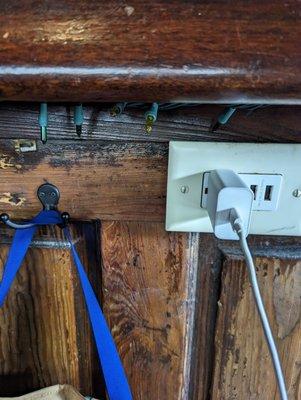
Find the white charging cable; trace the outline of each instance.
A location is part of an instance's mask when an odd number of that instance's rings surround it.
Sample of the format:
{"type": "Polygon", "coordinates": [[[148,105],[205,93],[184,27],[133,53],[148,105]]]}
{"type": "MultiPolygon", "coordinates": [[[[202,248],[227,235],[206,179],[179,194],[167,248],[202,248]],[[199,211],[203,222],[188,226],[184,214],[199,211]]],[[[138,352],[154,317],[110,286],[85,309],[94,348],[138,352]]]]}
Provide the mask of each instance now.
{"type": "Polygon", "coordinates": [[[206,207],[210,218],[215,236],[221,239],[234,240],[239,239],[241,247],[247,263],[248,271],[253,293],[271,356],[281,397],[281,400],[288,400],[285,382],[278,353],[264,306],[257,280],[255,266],[248,245],[246,238],[249,232],[250,221],[252,212],[252,207],[254,196],[252,191],[233,170],[229,170],[217,169],[210,172],[208,180],[208,187],[207,191],[208,195],[206,207]]]}
{"type": "MultiPolygon", "coordinates": [[[[273,336],[268,319],[264,306],[261,295],[256,275],[256,271],[251,253],[246,239],[246,235],[244,231],[242,219],[238,218],[234,219],[232,223],[233,228],[239,236],[240,243],[246,262],[248,269],[249,277],[251,284],[253,293],[267,342],[273,363],[274,368],[277,381],[281,397],[281,400],[288,400],[287,392],[283,373],[278,353],[273,336]]],[[[232,211],[237,215],[235,210],[232,211]]]]}

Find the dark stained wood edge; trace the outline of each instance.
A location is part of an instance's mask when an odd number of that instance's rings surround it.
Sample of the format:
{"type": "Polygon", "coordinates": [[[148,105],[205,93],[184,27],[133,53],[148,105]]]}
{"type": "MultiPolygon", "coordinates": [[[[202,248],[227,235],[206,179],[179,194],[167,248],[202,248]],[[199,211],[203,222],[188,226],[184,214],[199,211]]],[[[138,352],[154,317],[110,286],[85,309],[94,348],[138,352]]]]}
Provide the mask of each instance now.
{"type": "Polygon", "coordinates": [[[0,5],[0,97],[7,100],[66,101],[143,101],[198,100],[210,102],[231,102],[248,103],[252,102],[301,104],[300,55],[300,4],[298,0],[235,1],[235,8],[231,2],[220,0],[204,2],[176,0],[169,1],[153,0],[152,6],[139,0],[132,0],[130,6],[120,0],[112,0],[106,3],[95,0],[82,0],[80,8],[75,0],[52,0],[46,3],[29,0],[11,0],[0,5]]]}
{"type": "Polygon", "coordinates": [[[190,77],[183,67],[180,71],[167,68],[162,71],[160,68],[154,68],[151,74],[148,74],[148,68],[140,69],[131,77],[129,72],[132,68],[127,66],[119,75],[97,72],[97,68],[90,74],[89,69],[66,68],[64,73],[60,73],[60,67],[46,68],[46,73],[41,69],[32,67],[19,69],[14,67],[8,68],[0,64],[0,101],[30,101],[66,102],[70,101],[81,102],[110,102],[114,101],[165,102],[175,101],[188,102],[194,101],[204,103],[225,104],[229,103],[289,105],[301,105],[301,85],[298,77],[299,71],[291,73],[287,70],[279,68],[272,79],[267,70],[257,76],[251,73],[241,77],[239,71],[234,71],[225,77],[218,71],[215,75],[213,67],[214,78],[207,69],[194,71],[192,67],[190,77]],[[276,84],[280,75],[284,77],[290,75],[296,77],[280,86],[276,84]],[[257,81],[262,83],[254,86],[253,81],[257,81]]]}
{"type": "MultiPolygon", "coordinates": [[[[249,235],[248,240],[251,252],[254,257],[267,257],[280,258],[286,260],[297,260],[301,258],[301,237],[273,236],[264,235],[264,236],[253,235],[249,235]]],[[[243,256],[239,243],[235,241],[219,241],[218,246],[219,250],[223,253],[225,257],[238,258],[243,258],[243,256]]]]}
{"type": "Polygon", "coordinates": [[[182,398],[190,398],[191,386],[191,371],[193,366],[193,362],[195,349],[195,337],[196,333],[195,328],[195,321],[197,310],[196,296],[198,289],[199,261],[199,234],[195,233],[189,233],[187,247],[189,253],[187,257],[188,264],[187,267],[189,272],[187,278],[187,314],[186,345],[186,355],[185,359],[183,383],[182,398]]]}
{"type": "MultiPolygon", "coordinates": [[[[101,305],[103,300],[102,295],[102,268],[100,224],[100,221],[85,221],[72,224],[77,235],[81,234],[85,240],[80,241],[78,250],[79,254],[83,254],[87,265],[83,265],[85,269],[94,291],[101,305]]],[[[97,350],[90,323],[88,320],[88,314],[85,322],[89,326],[84,330],[90,332],[91,354],[91,373],[92,393],[84,394],[99,399],[105,399],[105,387],[103,375],[98,356],[97,350]]],[[[82,342],[87,342],[87,337],[77,330],[78,336],[79,347],[82,342]]],[[[77,313],[76,316],[78,326],[82,326],[84,322],[77,313]]],[[[79,278],[77,273],[77,280],[76,284],[80,286],[79,278]]],[[[86,304],[83,304],[84,308],[87,314],[86,304]]],[[[84,369],[84,359],[81,364],[84,369]]],[[[84,299],[82,295],[82,302],[84,303],[84,299]]]]}
{"type": "Polygon", "coordinates": [[[218,301],[220,293],[220,284],[223,256],[218,247],[218,243],[214,236],[209,234],[200,234],[199,241],[199,248],[198,271],[196,282],[195,311],[194,322],[194,334],[192,344],[192,352],[190,376],[190,386],[189,395],[187,398],[195,400],[209,400],[213,375],[214,355],[214,341],[218,307],[218,301]]]}

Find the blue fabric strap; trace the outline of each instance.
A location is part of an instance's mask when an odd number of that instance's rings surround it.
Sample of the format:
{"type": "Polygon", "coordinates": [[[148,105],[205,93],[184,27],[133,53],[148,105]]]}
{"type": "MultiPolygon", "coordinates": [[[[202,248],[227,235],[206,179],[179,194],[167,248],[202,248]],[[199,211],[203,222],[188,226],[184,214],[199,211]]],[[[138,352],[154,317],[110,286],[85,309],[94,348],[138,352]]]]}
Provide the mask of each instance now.
{"type": "MultiPolygon", "coordinates": [[[[64,233],[71,246],[71,250],[76,268],[79,276],[94,336],[108,395],[110,400],[132,400],[131,391],[113,339],[105,319],[98,301],[86,274],[83,266],[72,242],[69,230],[65,228],[64,233]]],[[[2,306],[13,281],[21,265],[38,225],[57,224],[62,222],[60,215],[57,211],[43,211],[30,222],[36,223],[34,227],[15,231],[14,237],[5,266],[0,287],[0,307],[2,306]]]]}

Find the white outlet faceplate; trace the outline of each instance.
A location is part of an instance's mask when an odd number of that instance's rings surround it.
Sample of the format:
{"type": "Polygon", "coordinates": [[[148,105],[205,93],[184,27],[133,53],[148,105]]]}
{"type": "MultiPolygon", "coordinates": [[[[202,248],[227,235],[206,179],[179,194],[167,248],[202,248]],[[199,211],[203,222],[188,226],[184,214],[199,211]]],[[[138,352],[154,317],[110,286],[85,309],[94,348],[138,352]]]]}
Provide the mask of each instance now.
{"type": "Polygon", "coordinates": [[[301,198],[293,195],[296,189],[301,189],[301,144],[222,143],[186,142],[170,142],[169,153],[166,222],[166,229],[169,231],[212,232],[211,223],[206,209],[202,207],[205,203],[204,193],[206,178],[206,172],[216,169],[231,169],[238,173],[248,185],[257,185],[257,203],[254,199],[253,210],[251,220],[250,233],[256,234],[273,235],[301,236],[301,198]],[[267,185],[273,186],[269,197],[274,201],[263,201],[267,185]]]}

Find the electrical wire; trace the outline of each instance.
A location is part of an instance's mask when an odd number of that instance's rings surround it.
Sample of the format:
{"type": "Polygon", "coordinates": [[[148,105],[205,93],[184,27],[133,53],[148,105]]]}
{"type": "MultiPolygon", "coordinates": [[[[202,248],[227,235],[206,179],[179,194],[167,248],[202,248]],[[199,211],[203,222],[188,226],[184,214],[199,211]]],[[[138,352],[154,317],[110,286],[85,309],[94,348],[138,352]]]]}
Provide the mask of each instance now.
{"type": "MultiPolygon", "coordinates": [[[[193,107],[198,107],[202,105],[202,103],[158,103],[156,102],[151,104],[142,102],[119,102],[112,106],[110,113],[114,117],[115,117],[123,113],[126,109],[128,110],[132,109],[137,110],[146,110],[146,116],[151,115],[151,117],[146,118],[146,132],[151,133],[154,123],[157,118],[157,114],[161,112],[169,112],[175,110],[185,109],[193,107]],[[152,108],[155,103],[157,108],[155,114],[153,113],[152,108]],[[152,116],[156,114],[156,116],[153,121],[152,116]]],[[[250,115],[259,108],[266,107],[270,105],[256,104],[228,104],[226,108],[215,118],[213,120],[210,127],[210,132],[212,133],[222,126],[228,123],[228,122],[238,109],[244,111],[248,117],[250,115]]]]}
{"type": "Polygon", "coordinates": [[[281,400],[288,400],[287,392],[283,373],[278,353],[268,319],[264,306],[261,295],[256,275],[256,271],[254,263],[246,238],[244,233],[242,221],[238,217],[233,223],[233,228],[237,233],[239,237],[241,247],[247,264],[249,276],[250,281],[257,308],[261,321],[272,360],[279,389],[281,398],[281,400]]]}
{"type": "MultiPolygon", "coordinates": [[[[165,111],[177,109],[182,108],[192,107],[196,107],[202,105],[201,103],[158,103],[158,106],[159,110],[165,111]]],[[[136,102],[127,102],[129,103],[124,103],[125,105],[124,109],[138,109],[145,110],[149,108],[150,108],[151,104],[150,103],[136,102]]],[[[116,103],[119,104],[121,103],[116,103]]]]}

